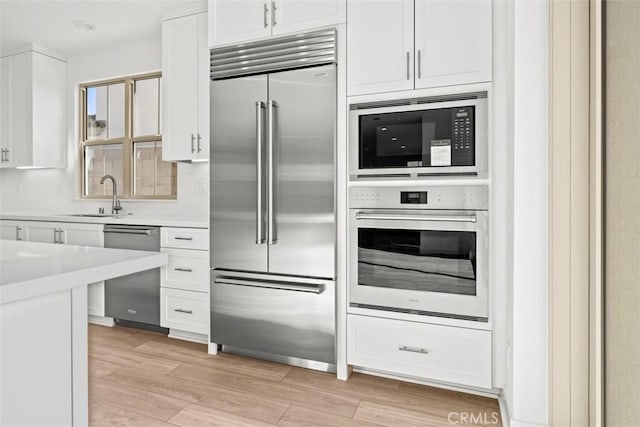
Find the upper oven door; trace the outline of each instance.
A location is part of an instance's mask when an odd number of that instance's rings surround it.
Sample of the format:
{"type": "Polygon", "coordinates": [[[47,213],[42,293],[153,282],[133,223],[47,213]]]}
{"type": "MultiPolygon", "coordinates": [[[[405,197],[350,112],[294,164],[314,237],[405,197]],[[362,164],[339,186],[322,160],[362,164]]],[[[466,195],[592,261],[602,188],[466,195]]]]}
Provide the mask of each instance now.
{"type": "Polygon", "coordinates": [[[350,213],[349,276],[349,302],[358,304],[447,316],[485,320],[488,316],[487,295],[487,247],[487,211],[372,210],[362,209],[351,209],[350,213]]]}
{"type": "Polygon", "coordinates": [[[392,107],[351,110],[350,115],[350,173],[352,179],[385,176],[423,176],[437,174],[480,174],[486,170],[486,148],[487,144],[486,125],[486,99],[474,99],[462,101],[442,102],[392,107]]]}

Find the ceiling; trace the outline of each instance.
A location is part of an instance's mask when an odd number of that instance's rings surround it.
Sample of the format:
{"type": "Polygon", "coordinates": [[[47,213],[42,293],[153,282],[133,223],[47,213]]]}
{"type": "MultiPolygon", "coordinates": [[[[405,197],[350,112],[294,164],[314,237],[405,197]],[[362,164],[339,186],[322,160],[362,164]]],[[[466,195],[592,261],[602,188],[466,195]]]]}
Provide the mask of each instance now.
{"type": "Polygon", "coordinates": [[[35,43],[61,52],[69,56],[114,44],[120,44],[130,40],[159,36],[161,31],[161,14],[179,8],[202,4],[202,1],[176,0],[0,0],[0,51],[15,48],[27,43],[35,43]],[[71,24],[77,20],[89,22],[95,26],[94,31],[82,31],[71,24]]]}

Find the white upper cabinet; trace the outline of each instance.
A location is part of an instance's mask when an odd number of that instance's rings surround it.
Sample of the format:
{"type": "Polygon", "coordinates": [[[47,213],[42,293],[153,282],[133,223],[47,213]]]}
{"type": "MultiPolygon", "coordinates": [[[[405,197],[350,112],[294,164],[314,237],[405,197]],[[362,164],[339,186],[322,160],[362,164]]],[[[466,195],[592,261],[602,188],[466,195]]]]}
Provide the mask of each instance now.
{"type": "Polygon", "coordinates": [[[492,43],[492,16],[491,0],[415,0],[415,49],[416,53],[415,84],[416,88],[422,88],[491,81],[492,43]]]}
{"type": "Polygon", "coordinates": [[[413,77],[414,9],[414,0],[386,0],[382,1],[362,0],[350,0],[348,4],[349,21],[347,27],[348,83],[349,95],[413,89],[414,85],[413,77]]]}
{"type": "Polygon", "coordinates": [[[270,1],[262,0],[209,0],[209,12],[211,27],[209,45],[214,46],[239,43],[245,41],[263,38],[271,35],[271,20],[272,14],[270,1]]]}
{"type": "Polygon", "coordinates": [[[65,119],[66,105],[66,63],[59,54],[34,45],[30,45],[23,49],[2,53],[0,60],[0,143],[1,155],[0,168],[31,167],[61,168],[65,167],[66,137],[66,123],[65,119]]]}
{"type": "Polygon", "coordinates": [[[272,34],[277,35],[291,33],[345,22],[346,18],[346,0],[308,0],[304,1],[296,0],[279,0],[272,2],[273,15],[272,16],[272,34]]]}
{"type": "Polygon", "coordinates": [[[348,95],[358,95],[491,81],[492,43],[491,0],[348,0],[347,50],[348,60],[348,95]]]}
{"type": "Polygon", "coordinates": [[[234,44],[261,39],[274,35],[279,35],[305,31],[321,27],[343,23],[346,21],[346,0],[243,0],[209,0],[209,20],[211,30],[209,34],[209,46],[213,47],[234,44]]]}
{"type": "Polygon", "coordinates": [[[209,108],[208,94],[209,86],[209,57],[207,43],[207,12],[202,12],[165,20],[162,25],[162,66],[163,70],[162,97],[162,106],[163,160],[171,161],[208,160],[209,108]]]}

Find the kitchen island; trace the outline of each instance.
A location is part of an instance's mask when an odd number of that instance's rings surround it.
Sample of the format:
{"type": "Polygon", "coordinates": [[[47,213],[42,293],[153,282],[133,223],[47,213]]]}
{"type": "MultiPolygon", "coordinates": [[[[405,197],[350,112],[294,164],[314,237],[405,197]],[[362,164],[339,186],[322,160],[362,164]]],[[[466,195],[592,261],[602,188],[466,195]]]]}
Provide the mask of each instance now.
{"type": "Polygon", "coordinates": [[[15,426],[45,425],[50,426],[83,426],[88,424],[87,329],[87,283],[97,282],[162,266],[167,264],[167,254],[163,253],[49,244],[31,242],[0,240],[0,425],[15,426]]]}

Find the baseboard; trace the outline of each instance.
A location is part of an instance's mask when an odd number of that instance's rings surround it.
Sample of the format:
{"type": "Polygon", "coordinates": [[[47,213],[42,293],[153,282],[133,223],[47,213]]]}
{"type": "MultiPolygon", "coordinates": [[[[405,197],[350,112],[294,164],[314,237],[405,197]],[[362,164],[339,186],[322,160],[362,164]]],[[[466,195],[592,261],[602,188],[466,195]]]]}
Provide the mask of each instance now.
{"type": "Polygon", "coordinates": [[[115,326],[115,322],[113,318],[93,315],[88,315],[88,321],[89,323],[103,326],[111,327],[115,326]]]}
{"type": "Polygon", "coordinates": [[[498,401],[503,427],[511,427],[511,421],[508,407],[504,394],[501,393],[498,397],[498,401]]]}
{"type": "Polygon", "coordinates": [[[208,337],[206,334],[202,334],[185,331],[174,329],[169,329],[168,337],[171,338],[203,344],[208,344],[208,337]]]}
{"type": "Polygon", "coordinates": [[[509,426],[512,427],[548,427],[548,424],[543,424],[524,421],[512,419],[510,419],[509,422],[509,426]]]}
{"type": "Polygon", "coordinates": [[[448,383],[425,380],[424,379],[399,375],[360,367],[353,367],[353,372],[358,372],[366,374],[407,382],[428,386],[462,392],[497,399],[500,394],[500,390],[496,389],[484,389],[469,387],[448,383]]]}
{"type": "Polygon", "coordinates": [[[218,352],[218,344],[214,343],[208,343],[208,354],[212,355],[216,355],[218,352]]]}

